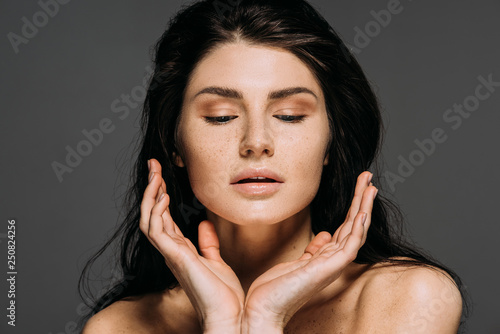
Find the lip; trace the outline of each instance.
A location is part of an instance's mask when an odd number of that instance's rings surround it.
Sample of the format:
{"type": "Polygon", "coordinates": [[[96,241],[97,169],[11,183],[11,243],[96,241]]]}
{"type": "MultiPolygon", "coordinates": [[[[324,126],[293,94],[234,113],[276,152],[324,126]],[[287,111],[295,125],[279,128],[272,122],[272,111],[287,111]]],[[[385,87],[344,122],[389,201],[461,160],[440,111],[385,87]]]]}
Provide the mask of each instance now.
{"type": "Polygon", "coordinates": [[[276,173],[266,168],[252,168],[250,169],[246,169],[236,175],[230,182],[234,189],[239,192],[246,195],[262,196],[267,195],[271,195],[278,191],[284,182],[283,178],[276,173]],[[274,180],[274,182],[259,182],[257,179],[255,182],[241,183],[237,183],[242,180],[259,177],[274,180]]]}
{"type": "Polygon", "coordinates": [[[239,173],[233,178],[231,179],[230,183],[232,184],[236,184],[240,181],[246,179],[260,177],[262,177],[276,181],[278,183],[283,183],[283,179],[276,173],[266,168],[249,168],[251,169],[246,169],[239,173]]]}

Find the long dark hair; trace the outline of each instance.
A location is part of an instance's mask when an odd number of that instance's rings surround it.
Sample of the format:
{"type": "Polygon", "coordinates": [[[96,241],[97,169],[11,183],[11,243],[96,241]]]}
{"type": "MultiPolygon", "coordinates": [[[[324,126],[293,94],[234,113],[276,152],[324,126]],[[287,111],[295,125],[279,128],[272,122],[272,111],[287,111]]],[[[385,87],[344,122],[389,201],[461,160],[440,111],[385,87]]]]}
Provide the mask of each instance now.
{"type": "MultiPolygon", "coordinates": [[[[253,44],[276,47],[289,51],[303,61],[316,77],[324,93],[331,134],[329,149],[329,164],[324,167],[320,187],[311,205],[313,233],[325,230],[333,233],[344,221],[354,193],[357,176],[365,170],[377,171],[375,161],[381,144],[382,126],[378,102],[359,64],[326,20],[305,0],[257,0],[221,1],[205,0],[196,2],[182,9],[171,21],[168,28],[157,43],[155,49],[155,68],[145,100],[141,122],[142,137],[131,186],[126,201],[128,212],[122,224],[111,238],[87,264],[80,279],[80,290],[83,295],[86,291],[87,274],[93,263],[114,242],[119,242],[122,278],[92,305],[88,317],[124,297],[160,291],[175,287],[178,283],[166,265],[162,256],[139,230],[140,205],[148,179],[147,159],[156,158],[163,166],[163,176],[171,199],[170,213],[184,235],[197,244],[197,225],[204,217],[205,212],[193,194],[185,169],[175,166],[174,153],[178,152],[176,142],[176,131],[185,89],[194,67],[215,47],[240,40],[253,44]]],[[[396,205],[379,194],[374,203],[371,225],[366,242],[358,253],[355,263],[373,264],[383,262],[411,265],[422,265],[442,269],[452,277],[464,297],[464,311],[467,311],[467,303],[460,279],[453,271],[443,266],[403,240],[400,225],[402,217],[396,205]],[[393,257],[406,257],[414,260],[398,260],[393,257]]],[[[376,173],[373,182],[379,186],[376,173]]]]}

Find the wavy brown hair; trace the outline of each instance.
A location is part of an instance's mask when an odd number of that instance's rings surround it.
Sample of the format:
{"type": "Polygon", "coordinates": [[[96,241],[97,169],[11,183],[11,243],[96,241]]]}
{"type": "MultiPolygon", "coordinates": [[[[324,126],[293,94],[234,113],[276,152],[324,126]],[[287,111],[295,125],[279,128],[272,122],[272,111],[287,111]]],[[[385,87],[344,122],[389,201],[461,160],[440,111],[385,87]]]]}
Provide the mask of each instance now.
{"type": "MultiPolygon", "coordinates": [[[[156,158],[163,166],[163,175],[170,197],[170,211],[173,218],[186,237],[197,246],[197,226],[206,213],[193,194],[185,169],[175,166],[173,153],[177,152],[176,131],[187,84],[193,69],[209,52],[221,44],[238,41],[284,49],[301,59],[311,70],[323,90],[331,133],[331,143],[329,147],[329,163],[324,168],[318,193],[311,204],[313,233],[325,230],[333,234],[345,219],[354,192],[357,176],[368,168],[375,172],[374,181],[378,186],[375,162],[380,148],[383,129],[378,101],[359,64],[327,21],[308,2],[301,0],[256,0],[220,1],[196,1],[179,11],[157,43],[155,49],[155,67],[145,100],[141,122],[141,135],[132,184],[129,190],[126,203],[128,213],[116,232],[97,254],[92,257],[85,267],[80,280],[81,293],[85,295],[88,270],[94,262],[115,241],[120,249],[119,260],[123,275],[117,284],[97,299],[84,320],[112,303],[125,297],[160,291],[175,287],[178,283],[159,253],[139,230],[140,205],[148,180],[147,159],[156,158]]],[[[452,271],[402,239],[402,216],[396,205],[378,193],[373,206],[372,221],[365,244],[359,251],[355,262],[369,264],[384,262],[408,265],[419,265],[442,269],[450,275],[464,297],[464,320],[468,307],[467,299],[459,277],[452,271]],[[413,260],[396,260],[395,257],[405,257],[413,260]]]]}

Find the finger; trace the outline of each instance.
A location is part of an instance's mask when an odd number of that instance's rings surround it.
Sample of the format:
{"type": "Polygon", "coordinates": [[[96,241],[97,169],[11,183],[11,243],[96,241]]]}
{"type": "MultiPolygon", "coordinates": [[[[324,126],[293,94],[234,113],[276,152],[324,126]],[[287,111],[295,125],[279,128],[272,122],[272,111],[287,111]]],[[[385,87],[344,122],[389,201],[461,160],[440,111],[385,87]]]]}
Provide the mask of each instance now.
{"type": "MultiPolygon", "coordinates": [[[[160,185],[158,192],[158,193],[156,200],[158,201],[161,194],[166,193],[166,184],[163,178],[161,173],[159,173],[155,172],[155,173],[160,175],[161,182],[160,185]]],[[[167,209],[168,210],[169,210],[168,206],[167,209]]]]}
{"type": "Polygon", "coordinates": [[[350,233],[355,218],[359,211],[362,200],[363,195],[365,191],[371,183],[372,178],[373,174],[367,171],[365,171],[358,176],[354,196],[345,221],[337,230],[334,235],[332,239],[335,243],[341,242],[346,235],[350,233]]]}
{"type": "Polygon", "coordinates": [[[363,194],[362,199],[360,206],[359,212],[362,212],[367,213],[367,220],[370,224],[372,212],[374,200],[376,195],[378,191],[374,186],[369,186],[365,191],[363,194]]]}
{"type": "Polygon", "coordinates": [[[143,233],[147,234],[149,222],[150,217],[152,208],[156,204],[156,200],[161,182],[159,176],[153,172],[150,177],[150,182],[146,188],[144,192],[143,198],[141,202],[140,211],[141,211],[140,222],[140,228],[143,233]]]}
{"type": "Polygon", "coordinates": [[[157,159],[153,158],[148,161],[148,164],[150,171],[154,172],[158,172],[161,173],[161,165],[158,161],[157,159]]]}
{"type": "Polygon", "coordinates": [[[199,246],[201,254],[205,258],[222,262],[223,261],[220,255],[220,247],[219,240],[215,228],[213,224],[207,220],[205,220],[200,223],[198,228],[199,234],[199,246]]]}
{"type": "MultiPolygon", "coordinates": [[[[176,223],[174,221],[173,226],[173,233],[174,233],[182,237],[184,237],[183,233],[182,232],[176,223]]],[[[170,214],[168,207],[167,210],[164,211],[162,215],[162,217],[164,220],[165,221],[168,219],[173,219],[170,214]]],[[[171,232],[170,230],[169,233],[171,232]]]]}
{"type": "Polygon", "coordinates": [[[363,236],[363,245],[366,239],[368,230],[371,224],[372,218],[372,213],[374,201],[377,195],[378,191],[378,189],[373,186],[371,186],[365,191],[366,193],[363,197],[363,202],[362,202],[360,207],[360,211],[367,213],[366,221],[364,222],[365,232],[363,236]]]}
{"type": "MultiPolygon", "coordinates": [[[[157,160],[153,158],[148,161],[148,165],[149,167],[150,173],[157,173],[160,175],[162,175],[162,169],[161,165],[157,160]]],[[[166,193],[166,185],[162,177],[161,180],[161,185],[156,199],[158,200],[162,193],[166,193]]]]}
{"type": "MultiPolygon", "coordinates": [[[[188,240],[182,236],[175,233],[167,232],[164,227],[166,223],[163,218],[163,214],[168,204],[168,194],[163,194],[157,204],[152,209],[147,237],[153,245],[164,257],[167,264],[172,269],[173,267],[181,257],[179,257],[179,252],[182,248],[181,244],[187,245],[192,251],[183,254],[191,256],[197,255],[196,247],[188,240]]],[[[175,224],[169,214],[167,217],[167,222],[171,227],[168,229],[173,232],[175,224]]]]}
{"type": "MultiPolygon", "coordinates": [[[[184,238],[183,234],[178,227],[174,222],[170,214],[169,206],[167,205],[166,210],[162,213],[162,217],[165,223],[164,226],[165,230],[169,233],[174,233],[184,238]]],[[[148,167],[151,173],[156,173],[162,175],[162,169],[161,165],[155,158],[148,160],[148,167]]],[[[158,202],[161,195],[166,192],[166,184],[162,176],[161,178],[161,184],[159,188],[158,192],[156,196],[156,202],[158,202]]],[[[168,204],[170,204],[170,197],[168,197],[168,204]]]]}
{"type": "Polygon", "coordinates": [[[162,193],[164,194],[161,194],[157,201],[156,205],[158,205],[161,200],[166,201],[166,206],[162,205],[161,208],[163,208],[163,212],[160,213],[163,223],[163,227],[164,231],[168,233],[169,235],[173,235],[176,234],[182,237],[183,237],[182,233],[177,233],[178,228],[173,220],[173,219],[170,214],[168,207],[170,203],[170,196],[166,193],[162,193]]]}
{"type": "MultiPolygon", "coordinates": [[[[364,232],[365,232],[362,236],[362,243],[365,242],[368,229],[371,223],[371,219],[374,200],[378,191],[378,189],[373,186],[370,186],[364,191],[358,214],[355,219],[365,219],[362,223],[365,227],[364,232]],[[359,216],[363,217],[365,215],[367,216],[364,218],[359,218],[359,216]]],[[[348,235],[347,235],[340,239],[339,237],[339,242],[341,243],[340,247],[344,247],[343,246],[348,235]]]]}
{"type": "Polygon", "coordinates": [[[331,234],[325,231],[322,231],[316,235],[306,248],[303,255],[301,256],[299,260],[302,260],[310,258],[319,250],[322,246],[331,241],[331,234]]]}
{"type": "MultiPolygon", "coordinates": [[[[162,191],[166,193],[167,192],[166,189],[166,184],[162,176],[162,180],[161,189],[164,190],[162,191]]],[[[168,211],[168,208],[167,209],[168,211]]]]}
{"type": "MultiPolygon", "coordinates": [[[[156,159],[152,158],[152,159],[148,160],[148,167],[150,174],[155,173],[159,174],[161,177],[162,173],[162,169],[161,165],[156,159]]],[[[156,196],[156,202],[158,202],[159,198],[160,197],[162,193],[166,193],[166,184],[162,176],[161,179],[161,183],[160,187],[156,196]]],[[[168,206],[167,208],[167,212],[170,213],[169,208],[168,206]]]]}
{"type": "Polygon", "coordinates": [[[159,202],[155,204],[151,211],[148,227],[149,228],[146,235],[152,244],[159,250],[165,251],[165,249],[162,249],[165,244],[164,240],[166,235],[164,228],[164,222],[162,216],[162,212],[164,212],[167,205],[168,205],[167,196],[166,194],[161,196],[159,202]]]}
{"type": "Polygon", "coordinates": [[[378,189],[373,186],[370,186],[363,195],[362,202],[360,205],[360,211],[358,215],[355,220],[352,231],[343,241],[342,239],[341,247],[346,254],[356,254],[366,240],[368,230],[371,224],[371,216],[373,205],[373,203],[378,191],[378,189]]]}
{"type": "Polygon", "coordinates": [[[360,208],[360,205],[362,201],[362,197],[365,190],[370,186],[373,174],[367,171],[365,171],[359,175],[357,181],[356,185],[355,192],[347,218],[353,220],[356,216],[360,208]]]}
{"type": "Polygon", "coordinates": [[[356,216],[351,233],[342,241],[341,248],[344,254],[346,263],[347,264],[353,261],[356,257],[359,250],[363,244],[363,239],[365,232],[365,224],[368,218],[367,212],[361,212],[356,216]]]}

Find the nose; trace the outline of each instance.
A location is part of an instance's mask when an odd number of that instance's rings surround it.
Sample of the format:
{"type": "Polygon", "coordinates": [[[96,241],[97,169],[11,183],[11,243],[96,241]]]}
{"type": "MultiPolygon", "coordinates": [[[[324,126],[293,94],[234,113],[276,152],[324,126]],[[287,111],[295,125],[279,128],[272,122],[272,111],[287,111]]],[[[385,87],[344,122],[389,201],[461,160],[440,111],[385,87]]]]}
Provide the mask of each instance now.
{"type": "Polygon", "coordinates": [[[266,118],[261,118],[257,119],[253,118],[254,119],[248,119],[244,130],[243,137],[240,144],[240,155],[244,157],[253,157],[272,156],[274,153],[274,143],[271,129],[266,118]]]}

